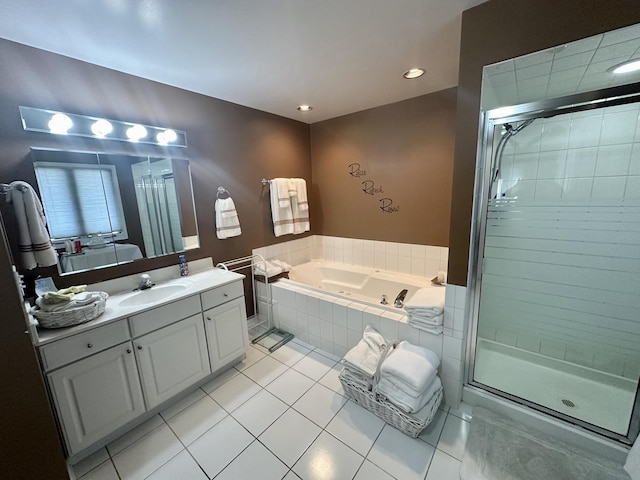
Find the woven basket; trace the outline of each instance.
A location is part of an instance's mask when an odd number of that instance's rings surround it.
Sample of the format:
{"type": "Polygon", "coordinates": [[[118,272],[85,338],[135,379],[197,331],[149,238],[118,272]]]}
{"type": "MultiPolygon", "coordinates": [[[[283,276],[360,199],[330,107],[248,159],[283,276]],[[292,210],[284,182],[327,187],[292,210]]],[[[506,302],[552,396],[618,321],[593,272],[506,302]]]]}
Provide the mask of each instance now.
{"type": "Polygon", "coordinates": [[[366,390],[360,385],[353,382],[346,378],[340,372],[339,379],[348,396],[354,401],[365,408],[370,411],[390,425],[411,437],[416,438],[419,434],[432,420],[443,398],[443,391],[442,386],[435,394],[436,400],[432,403],[431,410],[428,414],[425,420],[419,419],[405,412],[395,405],[374,392],[366,390]]]}
{"type": "Polygon", "coordinates": [[[84,323],[92,320],[104,313],[108,296],[107,292],[98,292],[102,298],[88,305],[80,306],[57,312],[47,312],[36,307],[31,308],[31,314],[36,317],[40,326],[46,328],[61,328],[68,327],[84,323]]]}

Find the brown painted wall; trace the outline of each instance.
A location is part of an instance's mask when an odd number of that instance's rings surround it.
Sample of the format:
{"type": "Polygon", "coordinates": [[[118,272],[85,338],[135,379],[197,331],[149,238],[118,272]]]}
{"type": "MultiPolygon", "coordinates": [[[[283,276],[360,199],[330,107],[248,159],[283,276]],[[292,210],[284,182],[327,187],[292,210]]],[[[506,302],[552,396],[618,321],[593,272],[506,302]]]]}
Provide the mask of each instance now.
{"type": "Polygon", "coordinates": [[[450,283],[466,286],[476,153],[477,144],[482,70],[483,66],[640,22],[640,2],[633,0],[491,0],[463,13],[457,110],[457,121],[451,217],[449,265],[448,278],[450,283]]]}
{"type": "MultiPolygon", "coordinates": [[[[0,41],[0,184],[22,179],[37,187],[30,154],[30,146],[47,148],[186,158],[190,158],[201,248],[187,252],[187,260],[211,256],[217,262],[248,255],[252,248],[293,239],[298,236],[274,237],[270,218],[269,191],[259,183],[263,177],[303,177],[311,185],[311,170],[308,125],[259,111],[114,71],[8,41],[0,41]],[[29,106],[169,127],[186,131],[189,145],[186,149],[137,145],[123,142],[67,137],[23,131],[18,105],[29,106]],[[215,234],[214,204],[218,185],[231,191],[240,217],[242,236],[219,241],[215,234]]],[[[42,471],[50,479],[67,478],[61,469],[62,457],[33,350],[25,331],[17,290],[11,287],[7,272],[13,262],[3,243],[0,247],[0,292],[4,311],[0,355],[4,367],[0,369],[2,425],[6,440],[0,446],[1,477],[21,479],[42,477],[42,471]],[[33,458],[34,447],[38,452],[36,462],[33,458]]],[[[99,281],[170,265],[177,265],[177,255],[173,255],[59,278],[55,267],[33,270],[28,276],[53,276],[58,287],[99,281]]],[[[0,212],[4,219],[14,259],[17,259],[17,232],[13,214],[0,197],[0,212]]],[[[249,283],[245,282],[245,292],[250,293],[249,283]]]]}
{"type": "Polygon", "coordinates": [[[311,149],[313,161],[313,191],[311,214],[319,232],[325,235],[442,246],[448,246],[451,188],[456,106],[456,88],[443,91],[317,123],[311,126],[311,149]],[[385,213],[381,208],[381,198],[391,198],[399,210],[393,213],[385,213]],[[374,188],[382,188],[383,192],[370,195],[363,192],[364,181],[374,181],[374,188]],[[349,164],[357,163],[367,175],[351,177],[349,164]]]}
{"type": "Polygon", "coordinates": [[[2,305],[0,344],[0,427],[3,433],[0,437],[0,477],[15,480],[31,480],[37,478],[45,478],[53,480],[62,480],[68,478],[61,445],[59,444],[52,412],[47,401],[47,396],[36,356],[29,337],[26,333],[24,316],[17,287],[14,281],[4,237],[4,228],[0,220],[0,305],[2,305]]]}
{"type": "MultiPolygon", "coordinates": [[[[295,236],[274,237],[270,214],[268,187],[262,187],[260,180],[264,177],[303,177],[311,185],[311,168],[309,146],[309,126],[303,123],[118,72],[5,40],[0,41],[0,183],[21,179],[37,185],[29,155],[30,146],[50,148],[186,158],[190,159],[201,248],[187,253],[187,260],[211,256],[216,262],[249,255],[252,248],[290,240],[295,236]],[[61,136],[22,130],[18,105],[29,106],[169,127],[186,131],[189,148],[171,148],[97,139],[61,136]],[[243,234],[239,237],[219,241],[215,234],[214,205],[218,185],[230,190],[238,211],[243,234]]],[[[36,274],[53,276],[58,286],[94,282],[178,263],[175,256],[137,261],[132,264],[58,278],[55,267],[37,270],[36,274]]],[[[13,253],[17,253],[14,214],[0,201],[13,253]]],[[[311,216],[312,229],[316,224],[311,216]]]]}

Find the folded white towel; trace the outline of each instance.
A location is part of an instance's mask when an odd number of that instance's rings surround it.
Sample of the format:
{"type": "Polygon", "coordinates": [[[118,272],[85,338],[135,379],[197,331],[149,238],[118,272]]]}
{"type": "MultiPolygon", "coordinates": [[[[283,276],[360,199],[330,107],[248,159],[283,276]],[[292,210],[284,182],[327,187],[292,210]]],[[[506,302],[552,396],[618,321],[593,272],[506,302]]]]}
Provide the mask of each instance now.
{"type": "Polygon", "coordinates": [[[271,189],[275,191],[278,201],[278,206],[281,208],[290,208],[290,179],[286,178],[275,178],[271,180],[271,189]]]}
{"type": "Polygon", "coordinates": [[[274,259],[270,260],[270,262],[276,265],[281,267],[284,272],[288,272],[292,269],[292,265],[288,264],[288,263],[278,259],[274,259]]]}
{"type": "Polygon", "coordinates": [[[624,466],[625,471],[628,473],[632,480],[640,480],[640,441],[636,440],[633,445],[627,457],[626,462],[624,466]]]}
{"type": "Polygon", "coordinates": [[[216,230],[217,239],[225,239],[241,235],[241,229],[237,212],[233,201],[231,197],[221,199],[216,199],[215,206],[216,230]]]}
{"type": "Polygon", "coordinates": [[[254,270],[255,274],[264,276],[268,278],[273,277],[282,273],[283,272],[283,268],[268,261],[267,260],[266,265],[261,262],[255,265],[254,270]]]}
{"type": "Polygon", "coordinates": [[[410,313],[408,313],[407,316],[408,321],[420,324],[427,326],[442,326],[444,317],[443,314],[431,317],[410,313]]]}
{"type": "Polygon", "coordinates": [[[27,182],[15,181],[10,184],[11,188],[7,191],[6,202],[13,205],[18,227],[19,241],[18,247],[20,254],[22,266],[26,269],[32,269],[38,266],[45,267],[57,264],[58,258],[50,239],[43,207],[35,191],[27,182]]]}
{"type": "Polygon", "coordinates": [[[305,179],[293,178],[290,181],[290,185],[289,189],[291,196],[291,206],[294,225],[294,234],[299,234],[310,230],[308,206],[306,191],[306,183],[305,179]],[[302,201],[298,195],[302,195],[303,200],[302,201]]]}
{"type": "Polygon", "coordinates": [[[409,320],[407,323],[417,329],[430,333],[438,335],[443,333],[444,330],[442,325],[433,325],[425,324],[409,320]]]}
{"type": "Polygon", "coordinates": [[[410,307],[404,309],[408,314],[419,315],[425,317],[434,317],[438,316],[442,314],[444,310],[440,308],[414,308],[410,307]]]}
{"type": "Polygon", "coordinates": [[[298,178],[293,179],[293,181],[298,209],[302,211],[308,210],[308,202],[306,182],[304,179],[298,178]]]}
{"type": "Polygon", "coordinates": [[[362,372],[363,375],[372,380],[377,370],[380,359],[386,348],[387,342],[385,338],[372,327],[367,325],[363,333],[363,337],[358,344],[346,353],[342,361],[347,366],[352,370],[356,372],[362,372]]]}
{"type": "Polygon", "coordinates": [[[420,396],[416,397],[409,395],[394,385],[385,378],[381,377],[375,388],[378,393],[384,396],[390,401],[405,411],[409,413],[419,412],[432,398],[441,387],[441,381],[436,375],[422,392],[420,396]]]}
{"type": "MultiPolygon", "coordinates": [[[[294,234],[294,229],[293,215],[289,201],[285,202],[285,206],[282,206],[279,198],[279,192],[276,181],[282,179],[274,179],[271,181],[270,198],[272,214],[272,218],[274,226],[274,234],[277,237],[287,234],[294,234]]],[[[288,180],[286,190],[288,196],[288,180]]]]}
{"type": "Polygon", "coordinates": [[[403,382],[412,390],[416,392],[422,392],[437,373],[437,369],[440,363],[438,356],[432,351],[419,346],[413,345],[406,341],[402,341],[384,361],[380,368],[380,377],[394,377],[394,383],[403,382]]]}
{"type": "Polygon", "coordinates": [[[57,303],[47,303],[44,297],[38,297],[36,300],[36,305],[42,310],[46,312],[58,312],[92,304],[102,298],[101,292],[85,292],[76,294],[68,301],[57,303]]]}
{"type": "Polygon", "coordinates": [[[437,314],[442,313],[444,308],[445,296],[445,289],[438,287],[425,287],[417,290],[404,305],[405,309],[410,310],[414,308],[422,309],[435,312],[437,314]]]}

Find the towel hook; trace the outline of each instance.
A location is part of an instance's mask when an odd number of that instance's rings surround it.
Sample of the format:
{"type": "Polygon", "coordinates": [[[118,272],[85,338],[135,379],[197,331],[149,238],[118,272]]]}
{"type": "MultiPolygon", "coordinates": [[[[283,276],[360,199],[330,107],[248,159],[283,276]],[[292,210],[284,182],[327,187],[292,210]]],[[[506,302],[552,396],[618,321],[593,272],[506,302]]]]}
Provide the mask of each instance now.
{"type": "Polygon", "coordinates": [[[219,186],[217,190],[217,198],[219,199],[221,195],[225,195],[228,196],[224,198],[226,198],[230,197],[230,192],[223,187],[219,186]]]}

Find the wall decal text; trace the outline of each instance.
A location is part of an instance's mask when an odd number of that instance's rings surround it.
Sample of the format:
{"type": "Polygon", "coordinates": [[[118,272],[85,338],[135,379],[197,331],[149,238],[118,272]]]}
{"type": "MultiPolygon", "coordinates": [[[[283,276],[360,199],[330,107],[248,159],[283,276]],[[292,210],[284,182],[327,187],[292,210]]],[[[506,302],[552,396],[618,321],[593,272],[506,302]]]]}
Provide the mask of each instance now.
{"type": "Polygon", "coordinates": [[[359,177],[366,176],[366,172],[365,170],[361,170],[361,167],[359,163],[353,163],[348,166],[349,168],[349,174],[353,177],[359,177]]]}
{"type": "Polygon", "coordinates": [[[383,190],[382,186],[380,185],[376,187],[374,181],[368,180],[367,181],[363,181],[362,184],[363,188],[362,189],[365,194],[369,195],[373,195],[379,193],[384,193],[383,190]]]}
{"type": "Polygon", "coordinates": [[[399,212],[399,208],[401,208],[397,205],[393,206],[393,200],[390,198],[383,198],[379,200],[380,204],[380,208],[383,212],[388,213],[395,213],[399,212]]]}

